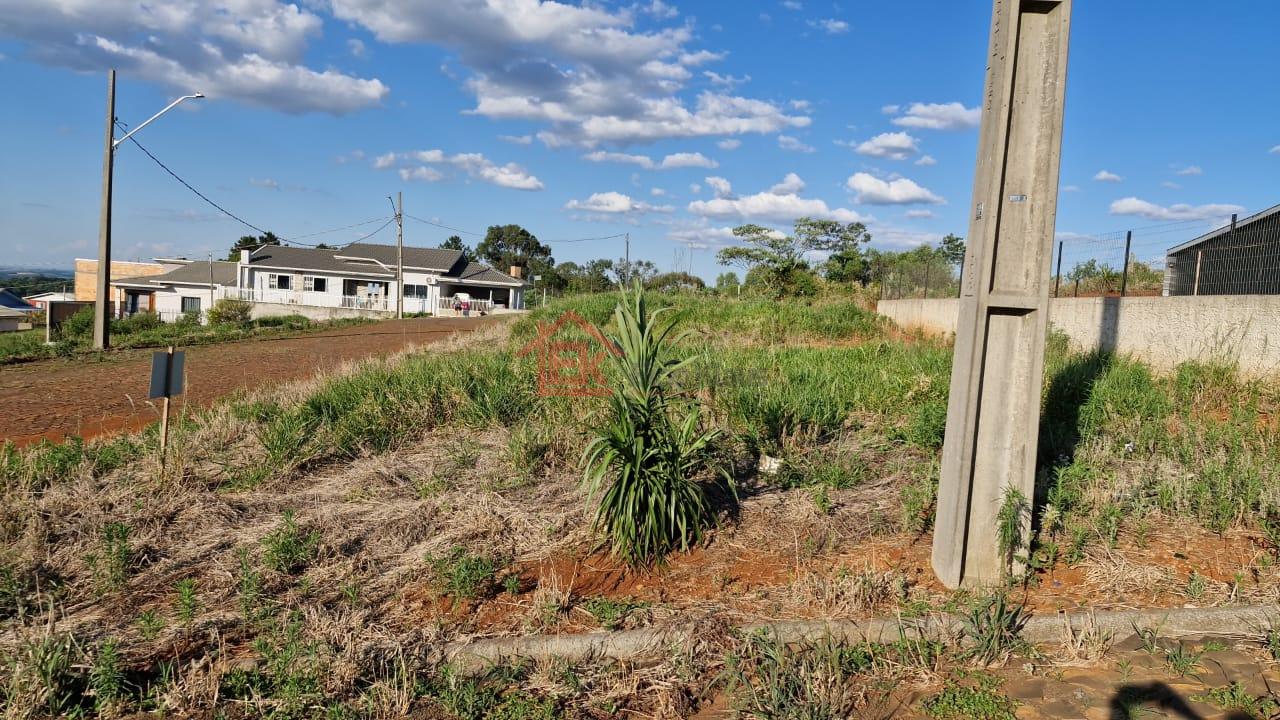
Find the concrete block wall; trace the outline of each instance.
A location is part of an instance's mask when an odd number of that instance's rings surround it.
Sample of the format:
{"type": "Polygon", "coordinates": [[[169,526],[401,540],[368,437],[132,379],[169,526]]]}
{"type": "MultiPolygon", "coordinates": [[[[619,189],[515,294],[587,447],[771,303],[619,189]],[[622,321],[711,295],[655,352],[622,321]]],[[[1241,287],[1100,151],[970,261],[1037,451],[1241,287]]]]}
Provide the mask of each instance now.
{"type": "MultiPolygon", "coordinates": [[[[1060,298],[1050,301],[1049,320],[1052,327],[1064,333],[1078,350],[1099,348],[1131,355],[1165,371],[1189,359],[1235,362],[1242,373],[1252,376],[1280,376],[1280,295],[1215,296],[1060,298]]],[[[904,327],[940,334],[954,334],[957,321],[958,301],[954,299],[881,300],[877,311],[904,327]]]]}

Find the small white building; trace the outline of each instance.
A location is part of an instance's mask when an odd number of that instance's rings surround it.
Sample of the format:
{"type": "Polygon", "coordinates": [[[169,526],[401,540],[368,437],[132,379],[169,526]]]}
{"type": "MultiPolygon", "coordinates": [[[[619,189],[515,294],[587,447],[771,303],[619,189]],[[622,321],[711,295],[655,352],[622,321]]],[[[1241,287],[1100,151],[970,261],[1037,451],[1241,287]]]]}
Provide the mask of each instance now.
{"type": "MultiPolygon", "coordinates": [[[[121,281],[113,284],[125,291],[124,313],[155,312],[164,320],[173,321],[185,314],[202,314],[219,298],[235,298],[253,303],[255,316],[303,313],[315,317],[336,316],[349,311],[395,313],[397,292],[396,246],[358,243],[339,249],[313,249],[270,245],[242,251],[238,262],[221,261],[157,260],[178,267],[162,275],[121,281]]],[[[403,309],[406,314],[451,312],[457,294],[469,296],[471,311],[523,310],[525,282],[482,264],[464,262],[462,251],[433,248],[403,248],[403,309]]]]}

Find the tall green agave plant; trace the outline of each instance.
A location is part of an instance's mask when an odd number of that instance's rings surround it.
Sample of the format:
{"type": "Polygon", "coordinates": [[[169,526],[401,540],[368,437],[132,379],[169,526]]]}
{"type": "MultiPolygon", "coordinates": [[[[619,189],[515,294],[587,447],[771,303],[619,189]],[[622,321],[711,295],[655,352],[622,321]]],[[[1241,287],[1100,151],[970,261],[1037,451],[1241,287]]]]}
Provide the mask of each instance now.
{"type": "Polygon", "coordinates": [[[663,322],[669,308],[649,312],[641,285],[624,292],[614,312],[618,333],[608,337],[617,352],[610,360],[618,380],[610,399],[610,415],[583,453],[584,481],[589,500],[600,498],[593,524],[615,556],[634,566],[653,565],[674,550],[686,550],[699,543],[714,518],[705,490],[694,478],[710,464],[712,447],[720,432],[703,429],[698,407],[675,398],[670,392],[674,373],[695,358],[674,359],[667,348],[682,336],[672,336],[675,321],[663,322]]]}

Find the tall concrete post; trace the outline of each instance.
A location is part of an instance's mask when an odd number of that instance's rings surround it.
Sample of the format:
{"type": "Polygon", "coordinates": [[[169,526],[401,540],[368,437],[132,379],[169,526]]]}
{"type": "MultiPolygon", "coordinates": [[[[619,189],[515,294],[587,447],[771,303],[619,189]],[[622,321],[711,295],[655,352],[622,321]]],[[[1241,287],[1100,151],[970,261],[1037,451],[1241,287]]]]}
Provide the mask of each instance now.
{"type": "MultiPolygon", "coordinates": [[[[1071,7],[1071,0],[994,0],[971,220],[965,260],[932,555],[933,570],[949,588],[999,583],[1009,567],[998,546],[996,517],[1008,487],[1018,490],[1029,502],[1033,497],[1041,390],[1056,209],[1071,7]]],[[[1023,524],[1024,540],[1030,533],[1028,517],[1023,524]]]]}
{"type": "Polygon", "coordinates": [[[108,73],[108,82],[103,176],[100,215],[100,226],[94,322],[93,344],[96,349],[106,349],[110,343],[110,329],[111,311],[110,304],[112,205],[116,71],[112,68],[108,73]]]}

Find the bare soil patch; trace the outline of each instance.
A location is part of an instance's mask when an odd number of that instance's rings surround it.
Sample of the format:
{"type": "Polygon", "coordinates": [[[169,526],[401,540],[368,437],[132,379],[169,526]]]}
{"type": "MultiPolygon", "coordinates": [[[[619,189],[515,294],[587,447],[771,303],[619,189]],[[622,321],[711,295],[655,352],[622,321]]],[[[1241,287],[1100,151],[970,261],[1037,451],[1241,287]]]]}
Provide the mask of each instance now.
{"type": "MultiPolygon", "coordinates": [[[[146,399],[153,348],[113,352],[102,356],[40,361],[0,367],[0,440],[7,439],[22,447],[47,439],[56,441],[75,434],[87,439],[141,428],[159,418],[158,406],[146,399]]],[[[175,402],[173,410],[178,412],[186,402],[203,408],[236,391],[260,389],[332,370],[348,361],[392,353],[413,346],[436,342],[459,332],[467,332],[502,319],[492,318],[427,318],[386,321],[294,336],[186,348],[187,394],[175,402]]]]}

